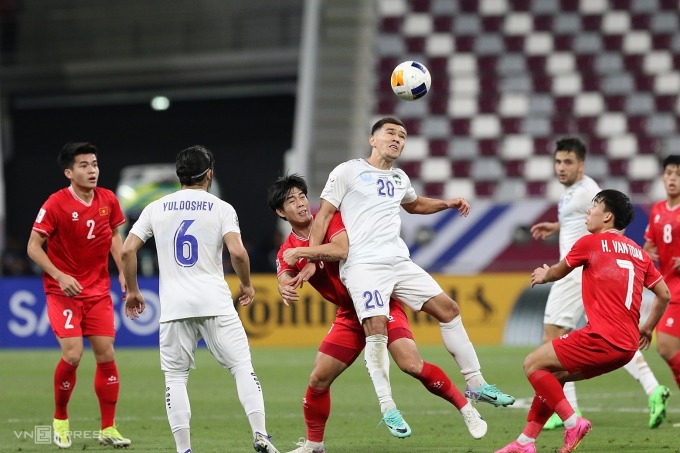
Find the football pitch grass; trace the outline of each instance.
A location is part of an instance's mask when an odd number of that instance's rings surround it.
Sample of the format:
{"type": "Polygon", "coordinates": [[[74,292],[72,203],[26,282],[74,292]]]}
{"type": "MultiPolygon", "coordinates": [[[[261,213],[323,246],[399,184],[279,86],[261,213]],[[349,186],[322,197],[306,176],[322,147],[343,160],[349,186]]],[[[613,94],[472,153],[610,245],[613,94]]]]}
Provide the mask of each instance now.
{"type": "MultiPolygon", "coordinates": [[[[332,409],[326,432],[326,448],[329,453],[403,452],[493,452],[514,439],[524,427],[532,390],[522,371],[522,359],[532,348],[479,346],[477,350],[486,380],[518,399],[513,407],[499,408],[481,403],[476,406],[489,425],[487,436],[475,441],[469,434],[461,417],[454,407],[426,391],[418,381],[406,375],[392,365],[391,372],[393,395],[414,433],[408,439],[395,439],[381,424],[377,400],[361,359],[342,375],[332,386],[332,409]]],[[[582,413],[593,423],[593,430],[578,448],[577,452],[680,452],[680,413],[680,395],[665,364],[654,351],[646,351],[645,356],[661,382],[672,389],[667,420],[656,430],[648,429],[647,396],[623,369],[576,385],[582,413]]],[[[41,444],[38,431],[52,422],[53,406],[52,374],[60,353],[56,350],[0,350],[0,380],[2,391],[0,406],[0,452],[45,452],[58,450],[56,446],[41,444]]],[[[130,451],[147,452],[175,452],[174,442],[168,426],[163,399],[164,384],[157,349],[120,349],[116,353],[121,382],[117,419],[120,432],[134,441],[130,451]]],[[[199,349],[196,361],[197,369],[190,372],[189,389],[192,411],[192,446],[194,452],[252,452],[252,439],[247,420],[238,400],[233,379],[227,371],[222,370],[206,349],[199,349]]],[[[301,403],[316,352],[316,348],[254,348],[253,355],[255,368],[264,390],[268,430],[281,453],[295,448],[294,442],[305,435],[301,403]]],[[[88,348],[79,367],[77,382],[69,408],[71,428],[74,432],[72,451],[100,451],[111,447],[100,447],[92,436],[93,431],[99,429],[99,412],[93,388],[94,360],[88,348]]],[[[442,346],[420,347],[423,358],[442,367],[460,390],[465,387],[458,368],[442,346]]],[[[537,452],[555,452],[563,445],[562,429],[543,433],[537,441],[537,452]]]]}

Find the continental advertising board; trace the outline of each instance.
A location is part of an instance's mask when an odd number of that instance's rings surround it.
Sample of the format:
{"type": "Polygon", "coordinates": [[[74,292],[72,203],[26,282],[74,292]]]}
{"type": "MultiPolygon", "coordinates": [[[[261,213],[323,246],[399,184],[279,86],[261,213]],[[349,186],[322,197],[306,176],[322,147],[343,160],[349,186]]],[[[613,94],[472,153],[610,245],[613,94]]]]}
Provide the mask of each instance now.
{"type": "MultiPolygon", "coordinates": [[[[335,306],[323,300],[309,284],[300,289],[301,301],[286,307],[278,294],[276,276],[269,274],[253,275],[256,294],[255,302],[246,308],[236,305],[252,346],[317,346],[330,327],[335,314],[335,306]]],[[[529,277],[527,273],[500,273],[471,276],[458,276],[438,275],[434,276],[446,293],[459,303],[465,326],[472,341],[476,344],[501,344],[505,324],[515,302],[528,285],[529,277]]],[[[49,347],[57,345],[49,325],[41,278],[0,278],[0,348],[49,347]]],[[[148,309],[135,322],[124,317],[122,295],[116,279],[112,279],[112,295],[117,333],[116,346],[153,346],[158,344],[158,321],[160,313],[157,278],[144,278],[139,281],[148,309]]],[[[441,344],[438,322],[424,313],[415,313],[406,308],[416,341],[421,344],[441,344]]],[[[232,290],[239,288],[236,276],[226,276],[232,290]]]]}

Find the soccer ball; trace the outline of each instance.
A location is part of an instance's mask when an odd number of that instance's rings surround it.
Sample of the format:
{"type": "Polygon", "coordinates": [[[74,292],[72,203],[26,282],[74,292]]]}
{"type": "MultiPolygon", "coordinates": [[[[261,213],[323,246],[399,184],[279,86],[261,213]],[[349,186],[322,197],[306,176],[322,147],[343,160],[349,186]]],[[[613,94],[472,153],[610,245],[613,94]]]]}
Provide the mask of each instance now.
{"type": "Polygon", "coordinates": [[[394,93],[401,99],[412,101],[423,97],[429,92],[431,84],[431,78],[430,73],[426,67],[421,63],[416,61],[405,61],[396,66],[391,75],[391,86],[394,93]]]}

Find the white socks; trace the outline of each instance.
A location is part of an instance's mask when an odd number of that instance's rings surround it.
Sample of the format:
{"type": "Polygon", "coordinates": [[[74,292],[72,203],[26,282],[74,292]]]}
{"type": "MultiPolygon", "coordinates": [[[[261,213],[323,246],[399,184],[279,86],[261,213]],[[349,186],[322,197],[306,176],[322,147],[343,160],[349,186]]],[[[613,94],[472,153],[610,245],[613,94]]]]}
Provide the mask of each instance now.
{"type": "Polygon", "coordinates": [[[575,411],[578,407],[577,396],[576,398],[575,383],[573,382],[567,382],[563,385],[563,389],[566,399],[575,411]]]}
{"type": "Polygon", "coordinates": [[[369,375],[372,380],[381,408],[383,415],[387,410],[397,407],[392,398],[391,386],[389,379],[389,359],[387,345],[387,335],[376,334],[366,337],[365,357],[365,362],[369,375]]]}
{"type": "Polygon", "coordinates": [[[631,361],[624,366],[625,370],[636,380],[640,383],[648,396],[652,394],[655,389],[659,386],[659,383],[649,366],[641,352],[638,350],[631,361]]]}
{"type": "Polygon", "coordinates": [[[235,379],[238,396],[242,406],[248,418],[253,433],[258,432],[266,435],[267,433],[265,426],[265,409],[263,396],[260,383],[254,371],[251,363],[246,363],[229,370],[235,379]]]}
{"type": "Polygon", "coordinates": [[[190,426],[191,410],[186,386],[188,378],[188,370],[180,372],[165,372],[165,384],[166,382],[165,396],[166,410],[168,419],[176,444],[176,451],[183,452],[191,448],[190,439],[190,426]]]}
{"type": "Polygon", "coordinates": [[[461,315],[459,315],[448,323],[440,323],[440,330],[443,342],[447,350],[453,357],[460,368],[463,375],[468,385],[476,388],[486,383],[482,376],[480,369],[480,364],[475,350],[462,323],[461,315]]]}

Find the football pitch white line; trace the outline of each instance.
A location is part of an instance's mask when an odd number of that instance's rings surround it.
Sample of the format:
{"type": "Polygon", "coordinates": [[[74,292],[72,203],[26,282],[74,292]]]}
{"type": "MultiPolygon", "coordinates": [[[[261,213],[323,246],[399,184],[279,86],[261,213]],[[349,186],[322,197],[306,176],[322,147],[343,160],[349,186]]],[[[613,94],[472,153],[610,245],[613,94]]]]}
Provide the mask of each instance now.
{"type": "MultiPolygon", "coordinates": [[[[627,413],[648,413],[649,411],[646,406],[632,407],[610,407],[602,405],[583,405],[579,404],[579,408],[585,413],[590,412],[604,412],[627,413]]],[[[527,410],[530,408],[533,398],[518,398],[512,406],[506,406],[509,408],[527,410]]],[[[675,413],[680,413],[680,408],[668,407],[666,412],[675,413]]],[[[613,398],[621,398],[621,395],[612,395],[613,398]]]]}

